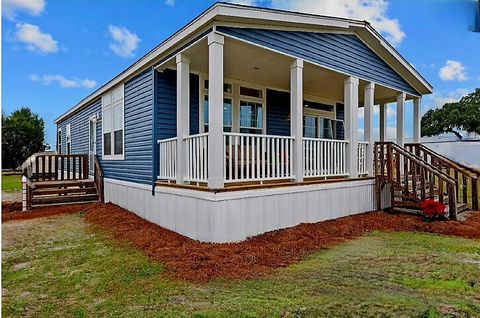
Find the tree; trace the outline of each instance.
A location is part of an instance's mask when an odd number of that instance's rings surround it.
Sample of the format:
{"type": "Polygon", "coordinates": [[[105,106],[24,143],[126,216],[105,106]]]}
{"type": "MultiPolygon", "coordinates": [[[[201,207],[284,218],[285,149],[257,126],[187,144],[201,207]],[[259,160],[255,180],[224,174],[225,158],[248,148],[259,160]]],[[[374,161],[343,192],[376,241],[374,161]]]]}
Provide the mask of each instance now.
{"type": "Polygon", "coordinates": [[[457,102],[444,104],[441,108],[429,110],[422,118],[421,124],[422,136],[432,136],[444,133],[454,133],[459,139],[463,138],[461,131],[480,133],[480,88],[478,88],[473,92],[463,97],[457,102]]]}
{"type": "Polygon", "coordinates": [[[9,115],[2,114],[2,168],[16,168],[22,164],[28,157],[35,153],[43,151],[47,148],[45,141],[45,134],[44,121],[36,114],[32,112],[29,108],[23,107],[9,115]]]}

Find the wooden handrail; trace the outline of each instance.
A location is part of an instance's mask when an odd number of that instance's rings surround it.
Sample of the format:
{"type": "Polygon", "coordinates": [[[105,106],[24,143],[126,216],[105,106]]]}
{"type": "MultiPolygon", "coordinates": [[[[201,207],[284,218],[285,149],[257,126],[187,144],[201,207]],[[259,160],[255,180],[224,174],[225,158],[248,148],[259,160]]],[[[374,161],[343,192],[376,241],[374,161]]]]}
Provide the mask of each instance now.
{"type": "Polygon", "coordinates": [[[419,143],[410,143],[405,145],[406,149],[418,157],[441,170],[446,170],[450,176],[453,174],[453,178],[456,184],[458,190],[456,194],[457,196],[457,200],[464,203],[473,210],[478,210],[479,204],[478,189],[479,185],[478,182],[480,178],[480,171],[462,164],[454,161],[439,153],[419,143]],[[468,199],[470,193],[471,200],[468,199]]]}
{"type": "Polygon", "coordinates": [[[456,220],[457,214],[457,184],[454,178],[417,156],[396,144],[392,142],[376,142],[375,147],[374,160],[377,189],[377,208],[381,208],[381,191],[383,184],[390,184],[392,207],[395,205],[394,192],[396,190],[402,191],[404,201],[407,197],[419,202],[425,200],[427,196],[427,184],[429,189],[428,195],[431,199],[435,199],[434,189],[438,190],[438,201],[444,203],[444,195],[447,195],[449,199],[449,217],[456,220]],[[417,182],[420,181],[420,188],[418,188],[417,182]]]}
{"type": "Polygon", "coordinates": [[[102,168],[97,155],[95,155],[94,158],[94,180],[95,186],[97,189],[98,194],[102,203],[104,203],[104,176],[102,168]]]}

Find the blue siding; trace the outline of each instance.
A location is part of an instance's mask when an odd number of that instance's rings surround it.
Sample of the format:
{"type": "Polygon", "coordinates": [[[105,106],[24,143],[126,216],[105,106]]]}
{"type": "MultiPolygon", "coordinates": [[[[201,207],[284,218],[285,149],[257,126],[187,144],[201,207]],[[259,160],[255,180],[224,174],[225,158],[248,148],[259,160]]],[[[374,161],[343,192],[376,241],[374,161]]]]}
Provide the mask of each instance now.
{"type": "Polygon", "coordinates": [[[267,134],[273,135],[290,136],[290,96],[289,92],[284,92],[272,90],[268,89],[266,93],[266,130],[267,134]]]}
{"type": "Polygon", "coordinates": [[[265,47],[310,61],[341,72],[355,76],[381,84],[412,94],[419,94],[416,90],[355,35],[306,32],[283,31],[244,28],[222,27],[217,27],[217,30],[224,33],[265,47]]]}
{"type": "MultiPolygon", "coordinates": [[[[104,171],[105,177],[115,179],[139,183],[150,184],[152,180],[152,147],[153,89],[153,70],[150,69],[137,76],[124,84],[124,98],[125,160],[103,160],[101,157],[102,151],[101,118],[97,123],[97,154],[100,158],[100,162],[104,171]]],[[[65,152],[65,143],[66,125],[71,122],[72,138],[72,153],[88,154],[88,121],[89,117],[98,112],[101,116],[101,98],[94,102],[79,112],[67,118],[58,124],[62,131],[62,151],[65,152]]]]}

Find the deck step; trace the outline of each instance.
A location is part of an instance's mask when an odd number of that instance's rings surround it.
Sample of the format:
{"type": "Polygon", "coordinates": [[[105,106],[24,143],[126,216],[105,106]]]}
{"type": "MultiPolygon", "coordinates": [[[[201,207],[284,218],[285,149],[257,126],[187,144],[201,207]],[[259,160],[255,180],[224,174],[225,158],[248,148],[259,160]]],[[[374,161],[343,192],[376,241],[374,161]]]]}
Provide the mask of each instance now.
{"type": "Polygon", "coordinates": [[[39,208],[56,206],[71,205],[76,205],[89,204],[97,202],[101,202],[99,201],[81,201],[79,202],[68,202],[54,203],[42,204],[38,204],[32,205],[32,208],[39,208]]]}
{"type": "Polygon", "coordinates": [[[43,204],[61,203],[72,202],[84,202],[88,201],[90,202],[99,200],[99,195],[95,193],[96,194],[71,194],[63,196],[54,195],[42,196],[34,196],[32,200],[32,205],[43,204]]]}
{"type": "Polygon", "coordinates": [[[45,181],[37,181],[33,182],[33,188],[36,189],[50,188],[67,187],[93,187],[94,185],[94,180],[90,179],[78,179],[76,180],[67,180],[45,181]]]}
{"type": "Polygon", "coordinates": [[[97,192],[96,188],[94,187],[71,187],[67,188],[45,188],[35,189],[33,190],[33,194],[34,196],[39,195],[46,195],[65,194],[84,193],[93,194],[97,192]]]}

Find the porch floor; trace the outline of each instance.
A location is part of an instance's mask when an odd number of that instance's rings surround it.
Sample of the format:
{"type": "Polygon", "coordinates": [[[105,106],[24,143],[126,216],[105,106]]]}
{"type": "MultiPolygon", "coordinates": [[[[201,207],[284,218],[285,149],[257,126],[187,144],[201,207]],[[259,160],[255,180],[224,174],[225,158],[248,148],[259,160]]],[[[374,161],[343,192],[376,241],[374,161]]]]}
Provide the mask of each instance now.
{"type": "Polygon", "coordinates": [[[317,184],[328,183],[332,183],[353,181],[374,179],[374,177],[361,177],[357,178],[341,177],[315,177],[306,179],[302,182],[298,182],[291,180],[271,180],[262,182],[258,181],[243,182],[225,183],[225,187],[220,189],[212,189],[208,188],[207,183],[176,184],[175,181],[165,181],[163,180],[155,182],[157,186],[178,188],[210,192],[218,193],[222,192],[243,191],[248,190],[263,189],[283,187],[300,186],[317,184]]]}

